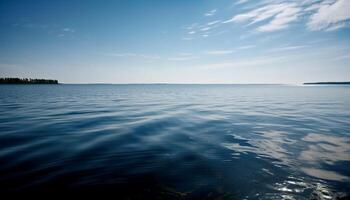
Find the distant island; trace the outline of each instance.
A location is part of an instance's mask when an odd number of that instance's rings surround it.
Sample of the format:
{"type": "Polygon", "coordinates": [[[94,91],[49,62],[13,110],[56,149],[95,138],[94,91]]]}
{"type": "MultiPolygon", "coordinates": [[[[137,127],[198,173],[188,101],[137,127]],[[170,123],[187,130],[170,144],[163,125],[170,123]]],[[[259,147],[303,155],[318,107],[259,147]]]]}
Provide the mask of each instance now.
{"type": "Polygon", "coordinates": [[[345,85],[350,85],[350,82],[312,82],[308,83],[304,83],[304,85],[342,85],[347,84],[345,85]]]}
{"type": "Polygon", "coordinates": [[[21,78],[0,78],[0,84],[58,84],[58,80],[43,79],[39,79],[21,78]]]}

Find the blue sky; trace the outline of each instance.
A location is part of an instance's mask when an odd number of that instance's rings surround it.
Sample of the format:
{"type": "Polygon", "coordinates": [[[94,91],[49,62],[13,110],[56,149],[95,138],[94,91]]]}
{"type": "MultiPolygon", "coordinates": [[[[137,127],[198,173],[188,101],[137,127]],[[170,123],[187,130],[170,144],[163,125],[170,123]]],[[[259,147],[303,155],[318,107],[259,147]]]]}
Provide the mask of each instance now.
{"type": "Polygon", "coordinates": [[[99,1],[85,0],[54,1],[12,0],[1,0],[0,8],[0,76],[43,78],[53,78],[65,83],[299,83],[313,81],[350,81],[350,0],[344,0],[183,0],[112,0],[99,1]]]}

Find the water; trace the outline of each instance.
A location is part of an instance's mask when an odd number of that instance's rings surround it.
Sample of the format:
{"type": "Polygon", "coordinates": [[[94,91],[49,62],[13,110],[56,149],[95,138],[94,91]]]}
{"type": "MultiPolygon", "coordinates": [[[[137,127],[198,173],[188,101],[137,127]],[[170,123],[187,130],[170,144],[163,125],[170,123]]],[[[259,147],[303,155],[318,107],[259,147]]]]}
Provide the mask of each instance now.
{"type": "Polygon", "coordinates": [[[350,191],[350,87],[346,86],[221,85],[0,85],[0,192],[13,193],[47,192],[51,193],[113,193],[115,198],[146,199],[308,199],[316,196],[326,198],[330,196],[342,195],[350,191]]]}

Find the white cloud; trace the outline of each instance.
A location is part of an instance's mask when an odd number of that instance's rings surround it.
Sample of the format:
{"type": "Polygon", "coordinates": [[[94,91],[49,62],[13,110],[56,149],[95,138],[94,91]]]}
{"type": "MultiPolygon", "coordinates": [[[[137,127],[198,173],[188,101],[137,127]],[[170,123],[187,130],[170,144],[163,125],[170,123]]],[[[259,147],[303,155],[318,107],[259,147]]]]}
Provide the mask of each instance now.
{"type": "MultiPolygon", "coordinates": [[[[198,33],[200,33],[201,31],[202,37],[208,37],[210,33],[211,36],[212,34],[208,31],[218,28],[221,24],[220,25],[221,20],[216,20],[214,21],[210,21],[202,24],[196,23],[196,25],[195,26],[191,25],[185,28],[189,31],[186,33],[192,35],[198,33]],[[190,30],[189,28],[190,26],[190,30]]],[[[214,33],[214,35],[218,35],[216,34],[214,33]]]]}
{"type": "Polygon", "coordinates": [[[47,33],[47,34],[54,35],[58,37],[62,37],[66,36],[71,35],[74,33],[75,33],[75,29],[54,24],[44,24],[27,21],[28,22],[24,22],[16,23],[12,24],[12,26],[17,28],[34,29],[41,30],[47,33]]]}
{"type": "Polygon", "coordinates": [[[241,46],[236,48],[236,49],[241,50],[250,49],[255,47],[255,45],[244,45],[246,46],[241,46]]]}
{"type": "Polygon", "coordinates": [[[193,53],[182,52],[180,53],[179,53],[173,57],[167,58],[167,60],[172,61],[186,61],[190,60],[199,59],[199,56],[195,55],[191,54],[193,53]]]}
{"type": "Polygon", "coordinates": [[[275,48],[268,50],[270,52],[278,52],[285,51],[298,50],[303,49],[309,46],[304,45],[300,45],[298,46],[287,46],[275,48]]]}
{"type": "Polygon", "coordinates": [[[292,23],[298,21],[302,16],[308,18],[307,26],[309,30],[314,30],[334,31],[343,28],[350,27],[350,0],[344,0],[292,0],[288,2],[277,0],[272,0],[264,2],[262,6],[234,16],[232,18],[222,22],[223,23],[239,23],[248,22],[247,25],[260,24],[256,29],[260,32],[270,32],[288,28],[292,23]]]}
{"type": "Polygon", "coordinates": [[[197,27],[198,25],[198,23],[194,23],[190,25],[185,27],[186,28],[184,29],[191,30],[197,27]]]}
{"type": "Polygon", "coordinates": [[[210,25],[214,25],[220,22],[220,20],[215,20],[217,21],[212,21],[207,23],[207,25],[212,26],[210,25]]]}
{"type": "Polygon", "coordinates": [[[215,51],[210,51],[206,52],[206,54],[211,55],[224,55],[231,54],[235,51],[233,50],[217,50],[215,51]]]}
{"type": "Polygon", "coordinates": [[[204,16],[211,16],[216,15],[214,14],[218,11],[215,9],[212,10],[204,14],[204,16]]]}
{"type": "Polygon", "coordinates": [[[333,60],[336,61],[345,60],[350,59],[350,54],[346,55],[342,55],[334,58],[333,60]]]}
{"type": "Polygon", "coordinates": [[[310,11],[314,12],[318,10],[322,5],[320,4],[313,4],[310,6],[305,8],[304,11],[310,11]]]}
{"type": "Polygon", "coordinates": [[[238,0],[235,4],[237,5],[242,4],[248,2],[248,0],[238,0]]]}
{"type": "Polygon", "coordinates": [[[128,53],[104,53],[103,55],[107,56],[118,57],[136,57],[146,59],[160,59],[160,56],[156,55],[148,55],[144,54],[128,53]]]}
{"type": "Polygon", "coordinates": [[[192,54],[190,53],[180,53],[177,55],[184,56],[192,56],[192,54]]]}
{"type": "Polygon", "coordinates": [[[197,59],[200,57],[196,56],[193,56],[181,55],[177,57],[168,58],[169,61],[184,61],[197,59]]]}
{"type": "Polygon", "coordinates": [[[298,19],[301,13],[302,9],[295,3],[280,3],[278,4],[269,4],[264,6],[245,13],[239,14],[235,16],[230,19],[223,22],[224,23],[236,22],[236,23],[248,21],[250,25],[257,23],[261,23],[266,22],[257,28],[258,31],[263,32],[269,32],[283,29],[287,28],[290,24],[298,19]]]}
{"type": "Polygon", "coordinates": [[[346,23],[339,23],[334,25],[333,25],[327,28],[326,31],[333,31],[343,28],[347,27],[349,25],[346,23]]]}
{"type": "Polygon", "coordinates": [[[275,16],[273,20],[269,22],[269,23],[262,26],[258,27],[258,31],[265,32],[269,32],[283,29],[287,28],[290,24],[290,23],[295,21],[298,19],[301,9],[297,7],[288,7],[290,8],[286,9],[275,16]]]}
{"type": "Polygon", "coordinates": [[[269,56],[267,57],[255,57],[254,59],[244,60],[232,61],[226,62],[222,62],[204,65],[199,66],[200,68],[209,69],[217,69],[226,68],[239,67],[258,66],[262,66],[268,64],[282,61],[288,58],[283,56],[279,57],[273,57],[269,56]]]}
{"type": "MultiPolygon", "coordinates": [[[[291,0],[287,1],[281,0],[263,0],[255,3],[255,5],[243,6],[236,6],[243,8],[244,12],[239,13],[228,19],[219,19],[211,21],[209,20],[203,24],[195,23],[187,27],[188,31],[186,32],[189,34],[199,33],[198,38],[219,35],[223,33],[233,31],[229,28],[225,29],[220,29],[230,23],[243,24],[243,27],[249,27],[254,29],[239,37],[243,39],[260,32],[273,32],[286,29],[292,26],[293,24],[302,23],[306,26],[308,30],[331,31],[339,30],[340,29],[350,27],[350,0],[291,0]]],[[[218,11],[215,9],[206,13],[205,16],[211,16],[213,15],[218,11]]],[[[249,0],[237,0],[235,4],[239,4],[247,2],[249,0]]],[[[188,38],[195,39],[195,38],[188,37],[188,38]]],[[[249,3],[253,3],[251,0],[249,3]]]]}
{"type": "Polygon", "coordinates": [[[65,32],[73,32],[71,33],[75,32],[75,30],[67,27],[65,28],[63,28],[62,31],[65,32]]]}
{"type": "Polygon", "coordinates": [[[200,31],[207,31],[211,29],[211,27],[205,27],[200,29],[202,30],[200,31]]]}
{"type": "Polygon", "coordinates": [[[308,28],[311,30],[322,30],[331,31],[346,27],[350,25],[349,23],[350,17],[350,1],[348,0],[339,0],[333,3],[324,3],[317,5],[320,7],[316,8],[317,12],[312,15],[309,20],[307,24],[308,28]]]}
{"type": "Polygon", "coordinates": [[[193,40],[193,38],[185,37],[183,38],[181,39],[183,40],[193,40]]]}

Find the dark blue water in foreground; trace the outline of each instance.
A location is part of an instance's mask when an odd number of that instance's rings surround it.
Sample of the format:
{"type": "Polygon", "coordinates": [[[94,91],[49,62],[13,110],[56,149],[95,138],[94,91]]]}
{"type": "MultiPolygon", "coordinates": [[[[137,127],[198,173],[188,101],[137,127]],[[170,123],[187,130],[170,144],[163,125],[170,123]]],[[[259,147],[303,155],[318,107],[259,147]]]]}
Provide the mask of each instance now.
{"type": "Polygon", "coordinates": [[[34,192],[62,193],[66,192],[85,193],[112,193],[116,199],[128,198],[136,199],[309,199],[317,194],[326,197],[350,191],[350,86],[306,86],[240,85],[0,85],[0,192],[14,192],[19,193],[34,192]]]}

